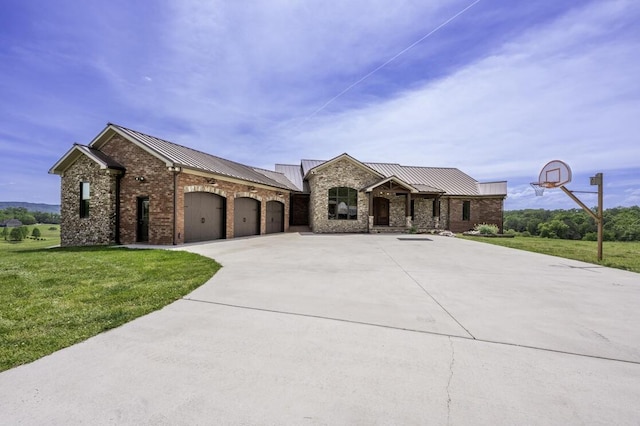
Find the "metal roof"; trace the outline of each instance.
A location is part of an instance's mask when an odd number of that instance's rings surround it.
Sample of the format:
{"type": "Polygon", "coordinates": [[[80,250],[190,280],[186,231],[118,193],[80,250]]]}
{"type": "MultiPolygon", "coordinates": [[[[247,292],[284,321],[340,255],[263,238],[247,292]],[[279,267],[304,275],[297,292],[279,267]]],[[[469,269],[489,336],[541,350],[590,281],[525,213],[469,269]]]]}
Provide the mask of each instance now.
{"type": "Polygon", "coordinates": [[[454,168],[425,167],[415,166],[403,166],[399,164],[391,163],[364,163],[386,176],[392,176],[394,175],[407,182],[414,185],[425,185],[434,189],[438,189],[443,191],[449,195],[479,195],[478,182],[458,169],[454,168]]]}
{"type": "Polygon", "coordinates": [[[309,171],[310,170],[326,162],[326,160],[313,160],[303,159],[302,161],[301,159],[302,175],[306,176],[309,171]]]}
{"type": "Polygon", "coordinates": [[[285,186],[289,189],[293,191],[300,191],[296,185],[290,181],[286,175],[277,171],[278,170],[274,171],[257,168],[253,168],[256,172],[260,173],[273,180],[285,186]]]}
{"type": "MultiPolygon", "coordinates": [[[[423,193],[445,193],[449,195],[507,195],[506,181],[487,183],[480,183],[465,173],[456,168],[412,166],[405,166],[395,163],[374,163],[362,162],[367,166],[388,178],[395,176],[405,182],[410,184],[423,193]]],[[[276,170],[285,173],[290,180],[300,187],[300,183],[308,171],[326,162],[322,160],[313,160],[303,159],[300,166],[286,165],[276,165],[276,170]]]]}
{"type": "Polygon", "coordinates": [[[75,143],[72,147],[49,171],[49,173],[56,174],[61,174],[77,160],[81,155],[85,155],[104,169],[125,170],[125,168],[119,163],[100,151],[91,147],[75,143]]]}
{"type": "Polygon", "coordinates": [[[298,191],[304,191],[304,185],[303,178],[302,169],[301,165],[277,164],[276,163],[275,168],[276,172],[284,174],[289,181],[295,186],[298,191]]]}
{"type": "MultiPolygon", "coordinates": [[[[274,172],[270,172],[270,176],[251,167],[193,149],[130,129],[109,122],[108,127],[128,138],[135,141],[172,166],[176,166],[208,172],[283,189],[292,190],[291,182],[287,182],[284,176],[274,179],[274,172]]],[[[91,144],[98,142],[99,136],[91,144]]]]}

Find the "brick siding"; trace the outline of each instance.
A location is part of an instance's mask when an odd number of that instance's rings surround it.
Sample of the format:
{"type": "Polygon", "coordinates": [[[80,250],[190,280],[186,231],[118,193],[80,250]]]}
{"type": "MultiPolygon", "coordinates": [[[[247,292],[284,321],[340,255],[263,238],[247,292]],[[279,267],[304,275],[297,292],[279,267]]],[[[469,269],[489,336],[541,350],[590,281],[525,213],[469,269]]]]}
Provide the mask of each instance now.
{"type": "MultiPolygon", "coordinates": [[[[483,223],[498,225],[499,232],[502,232],[503,226],[503,198],[450,198],[447,203],[450,209],[449,220],[450,220],[449,229],[453,232],[464,232],[473,229],[475,225],[483,223]],[[470,220],[463,220],[463,201],[470,201],[470,220]]],[[[443,199],[443,206],[445,202],[443,199]]]]}

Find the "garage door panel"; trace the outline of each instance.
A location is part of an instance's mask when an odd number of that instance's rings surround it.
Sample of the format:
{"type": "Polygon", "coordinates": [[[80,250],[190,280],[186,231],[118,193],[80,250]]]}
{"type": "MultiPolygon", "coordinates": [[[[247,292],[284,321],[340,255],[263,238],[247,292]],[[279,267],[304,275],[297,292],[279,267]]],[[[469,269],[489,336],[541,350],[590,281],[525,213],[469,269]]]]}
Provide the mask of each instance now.
{"type": "Polygon", "coordinates": [[[284,232],[284,204],[280,202],[276,201],[268,201],[266,207],[266,234],[284,232]]]}
{"type": "Polygon", "coordinates": [[[234,236],[237,237],[247,236],[260,234],[260,202],[252,198],[242,197],[234,199],[234,236]]]}
{"type": "Polygon", "coordinates": [[[185,219],[185,242],[191,242],[212,240],[225,238],[226,207],[224,198],[216,194],[202,192],[186,193],[185,196],[184,215],[185,219]]]}

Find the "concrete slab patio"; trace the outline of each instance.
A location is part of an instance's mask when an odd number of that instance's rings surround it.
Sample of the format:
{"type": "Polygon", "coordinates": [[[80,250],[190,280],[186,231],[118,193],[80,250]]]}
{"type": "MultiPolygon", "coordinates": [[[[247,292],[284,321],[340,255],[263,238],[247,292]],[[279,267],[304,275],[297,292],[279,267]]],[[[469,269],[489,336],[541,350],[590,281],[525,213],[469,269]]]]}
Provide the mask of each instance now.
{"type": "Polygon", "coordinates": [[[25,366],[0,373],[0,424],[352,424],[640,424],[640,309],[640,275],[564,259],[513,250],[476,242],[438,236],[281,234],[270,236],[179,247],[217,259],[225,266],[210,282],[166,308],[25,366]]]}

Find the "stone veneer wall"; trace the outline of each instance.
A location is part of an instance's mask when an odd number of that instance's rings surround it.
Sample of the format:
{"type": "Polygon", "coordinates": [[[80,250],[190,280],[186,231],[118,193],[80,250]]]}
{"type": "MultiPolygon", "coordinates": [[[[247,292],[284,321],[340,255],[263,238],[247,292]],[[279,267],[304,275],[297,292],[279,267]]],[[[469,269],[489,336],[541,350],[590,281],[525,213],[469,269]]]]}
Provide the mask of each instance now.
{"type": "Polygon", "coordinates": [[[393,195],[385,198],[389,198],[390,202],[389,208],[390,212],[389,225],[392,227],[402,227],[406,226],[406,195],[401,195],[395,196],[393,195]]]}
{"type": "Polygon", "coordinates": [[[425,230],[423,231],[438,229],[446,229],[446,220],[442,220],[446,217],[446,203],[441,200],[440,205],[440,216],[433,216],[433,198],[414,198],[413,217],[413,225],[420,230],[425,230]]]}
{"type": "Polygon", "coordinates": [[[448,203],[450,211],[449,217],[450,223],[449,229],[453,232],[464,232],[473,229],[475,225],[483,223],[494,224],[498,226],[500,233],[503,229],[503,198],[451,198],[448,203]],[[466,221],[462,220],[463,208],[463,202],[467,200],[470,201],[470,220],[466,221]]]}
{"type": "Polygon", "coordinates": [[[64,174],[61,179],[61,246],[111,245],[115,243],[115,209],[116,177],[85,156],[81,156],[64,174]],[[80,217],[80,182],[88,182],[90,193],[89,216],[85,218],[80,217]]]}
{"type": "Polygon", "coordinates": [[[363,232],[368,232],[369,203],[367,194],[363,192],[358,192],[358,215],[357,220],[346,220],[328,219],[328,189],[335,187],[349,187],[359,191],[363,188],[375,183],[378,179],[375,175],[347,160],[343,159],[320,170],[309,176],[310,194],[310,225],[313,232],[320,233],[363,232]]]}

